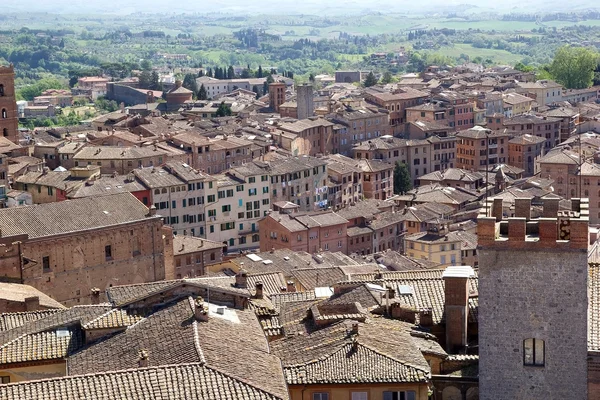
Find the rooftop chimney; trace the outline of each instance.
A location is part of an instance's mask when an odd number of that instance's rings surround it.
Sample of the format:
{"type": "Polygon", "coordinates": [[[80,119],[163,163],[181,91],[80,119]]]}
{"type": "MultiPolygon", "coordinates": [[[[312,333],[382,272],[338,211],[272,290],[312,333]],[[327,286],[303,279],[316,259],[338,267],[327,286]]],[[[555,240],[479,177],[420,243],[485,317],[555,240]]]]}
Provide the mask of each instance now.
{"type": "Polygon", "coordinates": [[[296,288],[294,282],[290,280],[291,281],[287,281],[287,292],[296,292],[296,288]]]}
{"type": "Polygon", "coordinates": [[[264,295],[263,292],[263,283],[261,282],[256,282],[255,285],[255,298],[260,299],[262,299],[264,295]]]}
{"type": "Polygon", "coordinates": [[[238,288],[243,288],[243,289],[247,288],[247,272],[242,269],[236,274],[235,279],[235,286],[238,288]]]}
{"type": "Polygon", "coordinates": [[[99,299],[101,290],[100,289],[96,287],[91,289],[91,300],[92,304],[99,304],[99,299]]]}
{"type": "Polygon", "coordinates": [[[149,354],[147,350],[145,349],[141,349],[138,353],[138,367],[141,368],[145,368],[149,366],[149,354]]]}
{"type": "Polygon", "coordinates": [[[419,324],[423,327],[431,327],[433,324],[433,319],[432,310],[429,308],[424,308],[426,309],[421,309],[419,312],[419,324]]]}
{"type": "Polygon", "coordinates": [[[209,318],[208,309],[208,308],[204,306],[204,302],[202,297],[198,297],[194,302],[194,316],[196,320],[196,321],[203,322],[207,322],[209,318]]]}
{"type": "Polygon", "coordinates": [[[356,335],[358,335],[359,331],[359,323],[357,322],[352,322],[351,334],[356,335]]]}
{"type": "Polygon", "coordinates": [[[35,311],[40,309],[40,301],[39,296],[34,296],[30,297],[26,297],[24,300],[26,311],[35,311]]]}
{"type": "Polygon", "coordinates": [[[445,288],[445,305],[446,327],[446,348],[447,352],[455,354],[464,349],[467,344],[468,303],[469,294],[468,285],[469,278],[473,276],[474,272],[472,268],[468,266],[450,266],[445,269],[442,276],[444,280],[445,288]]]}

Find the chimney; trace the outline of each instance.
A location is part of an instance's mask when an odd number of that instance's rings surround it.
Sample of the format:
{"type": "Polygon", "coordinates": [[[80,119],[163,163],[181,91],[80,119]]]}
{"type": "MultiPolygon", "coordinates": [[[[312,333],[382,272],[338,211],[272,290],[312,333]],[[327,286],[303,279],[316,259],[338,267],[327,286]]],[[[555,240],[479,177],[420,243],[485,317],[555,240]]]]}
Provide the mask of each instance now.
{"type": "Polygon", "coordinates": [[[145,368],[149,366],[149,355],[147,350],[145,349],[141,349],[138,353],[138,367],[141,368],[145,368]]]}
{"type": "Polygon", "coordinates": [[[242,269],[236,274],[235,279],[235,286],[238,288],[243,288],[243,289],[247,288],[247,272],[242,269]]]}
{"type": "Polygon", "coordinates": [[[392,286],[388,286],[387,289],[387,298],[390,299],[394,299],[395,295],[395,291],[392,286]]]}
{"type": "Polygon", "coordinates": [[[419,316],[420,326],[425,327],[431,327],[433,324],[433,318],[432,311],[429,307],[425,309],[421,309],[419,312],[419,316]]]}
{"type": "Polygon", "coordinates": [[[202,297],[198,297],[194,302],[194,318],[199,322],[207,322],[209,318],[208,309],[208,308],[204,306],[204,302],[202,297]]]}
{"type": "Polygon", "coordinates": [[[101,291],[100,289],[95,287],[91,289],[91,303],[94,304],[99,304],[100,293],[101,291]]]}
{"type": "Polygon", "coordinates": [[[292,281],[287,281],[287,292],[296,292],[296,288],[294,282],[292,281]]]}
{"type": "Polygon", "coordinates": [[[444,280],[445,288],[445,306],[446,328],[446,352],[456,354],[461,352],[467,344],[468,303],[469,294],[468,285],[468,279],[474,275],[473,269],[469,266],[450,266],[445,269],[442,276],[444,280]]]}
{"type": "Polygon", "coordinates": [[[25,307],[26,311],[35,311],[40,309],[40,301],[39,296],[31,296],[33,297],[28,297],[24,299],[25,307]]]}
{"type": "Polygon", "coordinates": [[[145,215],[148,217],[152,217],[156,215],[156,207],[153,205],[151,205],[148,210],[148,213],[145,215]]]}
{"type": "Polygon", "coordinates": [[[359,333],[359,323],[357,322],[352,322],[351,330],[351,334],[354,335],[358,335],[359,333]]]}
{"type": "Polygon", "coordinates": [[[260,299],[262,299],[264,295],[263,292],[263,283],[259,281],[255,283],[255,298],[260,299]]]}

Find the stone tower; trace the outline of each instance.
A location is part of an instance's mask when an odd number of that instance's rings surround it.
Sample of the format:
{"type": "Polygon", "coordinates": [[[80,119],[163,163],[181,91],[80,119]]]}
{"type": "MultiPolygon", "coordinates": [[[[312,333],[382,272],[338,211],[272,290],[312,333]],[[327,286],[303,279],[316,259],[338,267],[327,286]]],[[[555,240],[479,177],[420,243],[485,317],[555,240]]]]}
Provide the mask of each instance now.
{"type": "Polygon", "coordinates": [[[587,287],[588,273],[587,262],[589,210],[589,199],[572,199],[572,210],[559,212],[558,199],[545,200],[541,218],[531,218],[531,199],[515,199],[515,217],[503,219],[502,202],[490,199],[485,209],[491,211],[489,218],[484,212],[478,218],[479,282],[479,377],[480,399],[485,400],[521,399],[526,400],[587,399],[587,287]]]}
{"type": "Polygon", "coordinates": [[[311,84],[302,84],[297,86],[296,90],[297,92],[297,118],[299,120],[308,118],[314,115],[314,109],[313,88],[311,84]]]}
{"type": "Polygon", "coordinates": [[[0,133],[5,137],[18,145],[18,118],[14,84],[14,77],[15,77],[13,64],[9,66],[0,66],[0,133]]]}

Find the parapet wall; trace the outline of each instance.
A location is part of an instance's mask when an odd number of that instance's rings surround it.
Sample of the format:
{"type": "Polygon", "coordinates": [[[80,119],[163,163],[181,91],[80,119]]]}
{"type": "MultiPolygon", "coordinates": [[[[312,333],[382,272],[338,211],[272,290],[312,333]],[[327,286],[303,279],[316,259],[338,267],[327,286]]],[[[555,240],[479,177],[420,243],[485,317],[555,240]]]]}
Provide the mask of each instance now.
{"type": "Polygon", "coordinates": [[[572,199],[572,210],[560,211],[558,205],[559,199],[545,199],[542,218],[531,219],[531,199],[521,198],[515,200],[515,217],[503,218],[502,213],[502,198],[489,199],[483,211],[478,218],[478,247],[482,249],[550,249],[563,251],[567,249],[576,250],[587,250],[589,242],[589,199],[572,199]]]}

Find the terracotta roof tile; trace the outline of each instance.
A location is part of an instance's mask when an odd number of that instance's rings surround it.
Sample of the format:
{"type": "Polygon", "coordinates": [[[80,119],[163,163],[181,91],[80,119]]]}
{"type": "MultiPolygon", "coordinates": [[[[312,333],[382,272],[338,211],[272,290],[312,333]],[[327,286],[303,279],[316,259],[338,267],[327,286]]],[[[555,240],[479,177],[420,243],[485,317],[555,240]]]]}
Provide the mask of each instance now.
{"type": "Polygon", "coordinates": [[[0,385],[0,398],[8,400],[53,400],[59,398],[63,400],[78,400],[85,398],[120,400],[144,400],[150,398],[160,400],[229,400],[233,399],[246,400],[271,400],[288,399],[287,392],[280,396],[269,393],[253,386],[244,380],[199,363],[164,366],[122,371],[66,377],[4,385],[0,385]]]}

